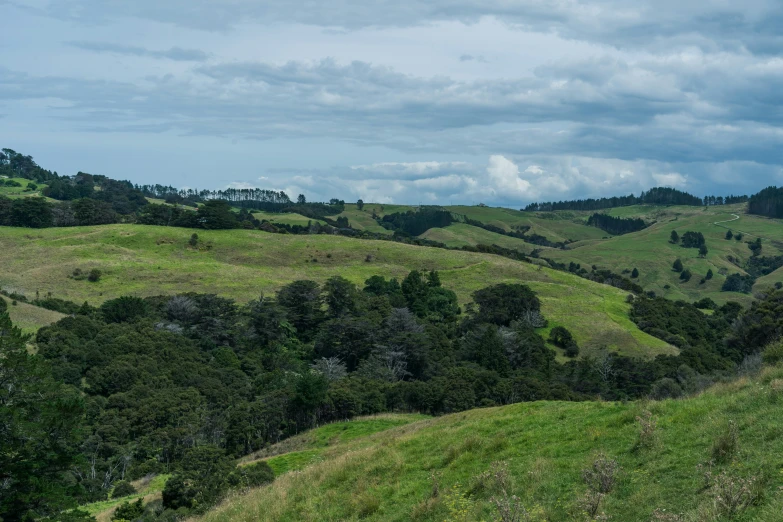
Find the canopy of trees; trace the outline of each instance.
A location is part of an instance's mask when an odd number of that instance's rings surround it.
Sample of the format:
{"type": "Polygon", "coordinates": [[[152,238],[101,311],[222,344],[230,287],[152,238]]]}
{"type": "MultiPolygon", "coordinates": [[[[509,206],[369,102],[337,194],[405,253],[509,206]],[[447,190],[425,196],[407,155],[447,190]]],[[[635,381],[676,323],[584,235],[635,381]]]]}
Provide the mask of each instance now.
{"type": "Polygon", "coordinates": [[[637,231],[642,230],[647,227],[646,223],[641,218],[620,218],[611,216],[607,214],[595,213],[589,217],[587,224],[601,229],[613,235],[620,235],[637,231]]]}
{"type": "Polygon", "coordinates": [[[701,206],[704,201],[700,198],[674,188],[658,187],[642,193],[638,197],[633,195],[618,197],[555,202],[539,203],[531,203],[522,210],[531,211],[574,210],[588,211],[643,204],[658,205],[682,205],[701,206]]]}
{"type": "Polygon", "coordinates": [[[748,213],[755,214],[775,218],[783,218],[783,187],[780,188],[773,186],[764,189],[758,193],[750,197],[748,207],[748,213]]]}

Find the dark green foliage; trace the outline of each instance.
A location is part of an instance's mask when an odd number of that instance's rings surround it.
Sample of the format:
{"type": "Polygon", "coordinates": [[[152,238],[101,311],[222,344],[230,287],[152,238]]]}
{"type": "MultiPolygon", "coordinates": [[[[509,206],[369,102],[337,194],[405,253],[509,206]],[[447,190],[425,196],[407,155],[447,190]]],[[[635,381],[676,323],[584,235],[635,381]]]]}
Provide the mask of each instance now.
{"type": "Polygon", "coordinates": [[[236,228],[240,225],[236,214],[231,210],[231,206],[228,202],[221,200],[210,200],[200,206],[195,214],[192,212],[183,213],[180,219],[182,223],[178,226],[189,226],[193,228],[216,229],[227,229],[236,228]]]}
{"type": "Polygon", "coordinates": [[[360,198],[357,202],[357,209],[361,211],[362,209],[363,211],[364,203],[362,199],[361,199],[360,198]]]}
{"type": "Polygon", "coordinates": [[[687,231],[681,238],[681,243],[683,247],[688,248],[699,248],[705,244],[705,239],[702,233],[700,232],[687,231]]]}
{"type": "Polygon", "coordinates": [[[8,521],[31,520],[56,514],[75,505],[73,498],[69,495],[66,473],[76,462],[80,436],[79,428],[84,405],[77,391],[53,381],[48,364],[41,357],[29,355],[26,349],[27,337],[11,324],[7,314],[1,314],[0,319],[0,482],[3,486],[0,502],[0,519],[8,521]]]}
{"type": "Polygon", "coordinates": [[[740,316],[740,321],[736,324],[732,334],[727,343],[732,350],[747,354],[758,353],[769,344],[778,339],[783,331],[783,291],[777,289],[768,293],[760,300],[754,301],[749,310],[740,316]]]}
{"type": "Polygon", "coordinates": [[[120,480],[114,484],[114,488],[112,491],[112,498],[119,498],[136,494],[138,492],[133,485],[129,482],[124,480],[120,480]]]}
{"type": "Polygon", "coordinates": [[[4,175],[10,177],[19,177],[43,183],[47,182],[58,177],[56,173],[53,173],[42,168],[37,165],[31,156],[19,153],[9,148],[3,148],[0,154],[0,175],[4,175]]]}
{"type": "Polygon", "coordinates": [[[675,272],[682,272],[684,267],[682,262],[679,258],[674,261],[672,267],[675,272]]]}
{"type": "Polygon", "coordinates": [[[707,309],[714,310],[717,308],[717,304],[709,297],[706,297],[694,303],[694,307],[701,309],[707,309]]]}
{"type": "Polygon", "coordinates": [[[121,323],[122,322],[129,322],[146,315],[148,310],[146,302],[140,298],[128,296],[124,296],[119,298],[106,301],[101,306],[99,310],[107,322],[121,323]]]}
{"type": "Polygon", "coordinates": [[[762,251],[762,247],[761,238],[757,238],[755,241],[751,242],[748,243],[748,248],[752,251],[752,255],[755,257],[760,255],[762,251]]]}
{"type": "Polygon", "coordinates": [[[750,275],[744,275],[736,273],[727,277],[723,284],[721,289],[722,291],[731,292],[750,293],[755,282],[755,278],[750,275]]]}
{"type": "Polygon", "coordinates": [[[4,299],[0,299],[0,315],[5,314],[7,310],[7,304],[5,300],[4,299]]]}
{"type": "Polygon", "coordinates": [[[678,244],[680,239],[678,234],[676,230],[672,230],[671,234],[670,235],[670,243],[674,244],[678,244]]]}
{"type": "Polygon", "coordinates": [[[714,275],[712,269],[708,269],[708,270],[705,276],[705,279],[708,280],[712,279],[714,275]]]}
{"type": "Polygon", "coordinates": [[[688,282],[692,277],[692,272],[688,269],[684,269],[680,274],[680,279],[684,282],[688,282]]]}
{"type": "Polygon", "coordinates": [[[764,189],[758,193],[750,197],[748,208],[748,213],[761,215],[773,218],[783,218],[783,187],[780,188],[773,186],[764,189]]]}
{"type": "Polygon", "coordinates": [[[232,459],[226,455],[224,451],[212,446],[199,446],[186,451],[177,469],[171,478],[167,481],[162,494],[164,507],[168,509],[194,508],[198,511],[204,511],[219,501],[228,490],[230,486],[231,475],[235,469],[235,465],[232,459]]]}
{"type": "MultiPolygon", "coordinates": [[[[24,198],[12,200],[10,207],[10,214],[7,222],[0,221],[0,224],[22,227],[37,228],[44,228],[53,226],[53,216],[51,206],[44,198],[34,197],[24,198]]],[[[0,219],[2,219],[3,212],[0,210],[0,219]]]]}
{"type": "Polygon", "coordinates": [[[39,298],[31,301],[31,304],[47,309],[70,315],[78,313],[81,307],[76,303],[58,298],[50,297],[45,298],[39,298]]]}
{"type": "Polygon", "coordinates": [[[782,267],[783,267],[783,255],[771,257],[767,256],[754,256],[749,258],[744,268],[751,276],[758,278],[769,274],[782,267]]]}
{"type": "Polygon", "coordinates": [[[87,276],[87,280],[91,282],[98,282],[102,276],[102,271],[96,268],[92,268],[87,276]]]}
{"type": "Polygon", "coordinates": [[[743,238],[744,237],[742,233],[737,233],[736,235],[735,233],[734,239],[737,241],[741,241],[743,238]]]}
{"type": "Polygon", "coordinates": [[[572,335],[565,327],[557,326],[550,330],[549,341],[565,350],[565,355],[572,358],[577,356],[579,353],[579,347],[572,335]]]}
{"type": "Polygon", "coordinates": [[[325,315],[321,308],[323,303],[320,286],[315,281],[296,281],[281,288],[276,294],[278,303],[285,309],[288,320],[296,329],[297,335],[304,340],[311,340],[314,336],[316,327],[324,320],[325,315]]]}
{"type": "Polygon", "coordinates": [[[532,203],[525,207],[524,211],[580,210],[587,211],[642,204],[655,205],[684,205],[699,206],[703,204],[702,199],[676,189],[665,187],[657,187],[641,193],[638,197],[633,195],[618,197],[542,203],[532,203]]]}
{"type": "Polygon", "coordinates": [[[642,230],[647,227],[646,223],[641,218],[618,218],[605,214],[595,213],[588,218],[587,226],[594,226],[603,230],[613,235],[619,235],[642,230]]]}
{"type": "Polygon", "coordinates": [[[140,498],[131,503],[127,501],[124,502],[118,506],[112,515],[112,521],[116,521],[120,520],[132,522],[141,517],[144,513],[143,500],[140,498]]]}
{"type": "Polygon", "coordinates": [[[235,487],[248,488],[255,488],[273,482],[275,477],[274,473],[270,466],[264,461],[249,465],[238,467],[231,478],[232,483],[235,487]]]}
{"type": "Polygon", "coordinates": [[[639,270],[636,268],[632,269],[631,278],[635,279],[639,277],[639,270]]]}
{"type": "Polygon", "coordinates": [[[194,233],[193,233],[190,238],[188,242],[191,247],[197,247],[199,243],[199,239],[198,234],[194,233]]]}
{"type": "Polygon", "coordinates": [[[708,252],[706,245],[701,245],[699,248],[699,256],[700,258],[704,258],[707,256],[708,252]]]}
{"type": "Polygon", "coordinates": [[[726,240],[730,240],[733,238],[733,234],[731,230],[727,230],[726,235],[725,233],[725,238],[726,240]]]}
{"type": "Polygon", "coordinates": [[[454,221],[451,212],[435,207],[422,207],[417,212],[411,211],[404,213],[386,214],[379,222],[385,228],[411,236],[417,236],[425,232],[431,228],[445,227],[449,225],[454,221]]]}
{"type": "Polygon", "coordinates": [[[519,284],[509,284],[503,283],[473,292],[473,300],[479,308],[476,317],[479,321],[507,327],[513,321],[523,319],[526,314],[540,311],[540,302],[533,291],[525,285],[519,284]]]}

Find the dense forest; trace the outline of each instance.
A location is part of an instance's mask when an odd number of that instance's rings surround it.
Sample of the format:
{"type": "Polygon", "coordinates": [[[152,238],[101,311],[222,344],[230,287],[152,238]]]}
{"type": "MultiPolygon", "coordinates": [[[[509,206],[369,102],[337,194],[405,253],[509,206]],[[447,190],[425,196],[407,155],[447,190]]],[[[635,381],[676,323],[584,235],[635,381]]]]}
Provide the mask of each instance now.
{"type": "Polygon", "coordinates": [[[775,218],[783,218],[783,187],[779,188],[774,186],[771,186],[752,196],[749,201],[748,210],[749,213],[775,218]]]}
{"type": "MultiPolygon", "coordinates": [[[[3,520],[18,520],[22,511],[44,517],[72,504],[103,499],[116,483],[155,473],[174,473],[161,507],[151,520],[165,520],[208,507],[237,484],[270,481],[269,471],[236,470],[230,459],[250,453],[320,423],[387,411],[414,411],[439,414],[486,406],[541,399],[577,400],[675,397],[696,392],[756,354],[783,331],[783,291],[771,291],[746,312],[736,303],[727,304],[706,315],[691,304],[641,296],[634,299],[632,318],[642,330],[679,347],[680,355],[641,360],[604,352],[561,364],[536,330],[546,325],[536,293],[521,284],[499,284],[474,292],[472,305],[461,311],[454,293],[442,286],[437,272],[412,272],[401,282],[374,275],[360,288],[337,276],[320,285],[312,281],[296,281],[281,288],[273,297],[263,296],[244,305],[212,295],[190,294],[152,298],[120,297],[95,308],[85,304],[60,322],[40,330],[35,339],[39,354],[31,357],[24,348],[27,341],[2,315],[0,376],[20,386],[2,386],[0,410],[8,436],[0,437],[1,455],[15,455],[11,448],[26,448],[30,439],[51,445],[54,458],[39,462],[31,457],[2,466],[13,487],[0,507],[3,520]],[[222,462],[222,481],[211,475],[199,482],[185,480],[189,473],[202,473],[199,462],[222,462]],[[45,484],[31,478],[32,468],[48,478],[45,484]],[[30,418],[31,408],[45,408],[30,418]]],[[[579,352],[569,332],[560,326],[549,339],[573,356],[579,352]]],[[[27,450],[42,455],[39,445],[27,450]]]]}
{"type": "Polygon", "coordinates": [[[607,198],[552,202],[538,203],[531,203],[522,210],[528,211],[578,210],[583,211],[590,211],[611,208],[644,204],[653,205],[688,205],[692,206],[713,205],[736,203],[747,200],[747,196],[738,196],[720,197],[708,196],[703,199],[673,188],[663,187],[657,187],[641,193],[638,197],[634,195],[607,198]]]}
{"type": "Polygon", "coordinates": [[[642,230],[648,226],[641,218],[620,218],[611,216],[607,214],[595,213],[589,217],[587,224],[601,229],[613,235],[620,235],[637,231],[642,230]]]}

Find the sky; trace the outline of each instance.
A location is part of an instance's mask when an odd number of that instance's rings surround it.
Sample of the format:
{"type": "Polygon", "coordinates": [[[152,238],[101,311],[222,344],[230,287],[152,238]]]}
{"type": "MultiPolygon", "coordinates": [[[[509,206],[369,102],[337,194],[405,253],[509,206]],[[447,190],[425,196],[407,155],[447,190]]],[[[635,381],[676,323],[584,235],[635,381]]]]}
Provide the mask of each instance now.
{"type": "Polygon", "coordinates": [[[340,199],[413,204],[485,204],[518,207],[531,202],[639,193],[654,186],[671,186],[699,195],[749,194],[770,185],[783,185],[783,3],[776,0],[350,0],[0,0],[0,146],[32,155],[39,164],[66,176],[81,171],[139,182],[190,188],[260,187],[307,195],[308,200],[340,199]]]}

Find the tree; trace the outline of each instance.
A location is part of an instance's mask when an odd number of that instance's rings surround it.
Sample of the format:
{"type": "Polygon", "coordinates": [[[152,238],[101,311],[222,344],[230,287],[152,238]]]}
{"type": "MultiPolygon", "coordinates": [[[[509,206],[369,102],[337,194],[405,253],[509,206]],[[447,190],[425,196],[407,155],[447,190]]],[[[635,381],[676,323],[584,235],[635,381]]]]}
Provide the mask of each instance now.
{"type": "Polygon", "coordinates": [[[52,205],[43,198],[34,197],[13,200],[11,208],[11,225],[19,227],[42,228],[52,227],[53,223],[52,205]]]}
{"type": "Polygon", "coordinates": [[[683,282],[687,282],[691,279],[692,275],[691,271],[688,269],[686,269],[681,272],[680,277],[680,278],[683,282]]]}
{"type": "Polygon", "coordinates": [[[301,205],[305,205],[307,202],[306,198],[304,194],[299,194],[297,200],[297,204],[301,205]]]}
{"type": "Polygon", "coordinates": [[[682,261],[678,258],[679,259],[676,259],[672,266],[673,266],[673,270],[676,272],[682,272],[683,270],[683,265],[682,261]]]}
{"type": "MultiPolygon", "coordinates": [[[[231,206],[227,201],[221,200],[210,200],[200,207],[196,213],[196,226],[200,228],[209,229],[230,229],[239,227],[239,222],[235,213],[231,210],[231,206]]],[[[188,212],[182,215],[186,215],[190,216],[193,212],[188,212]]]]}
{"type": "Polygon", "coordinates": [[[672,230],[670,237],[670,242],[673,244],[678,244],[679,242],[679,236],[676,230],[672,230]]]}
{"type": "Polygon", "coordinates": [[[700,258],[704,258],[707,256],[708,252],[706,245],[702,244],[699,248],[699,256],[700,258]]]}
{"type": "Polygon", "coordinates": [[[550,342],[564,349],[566,356],[573,358],[577,356],[579,352],[579,348],[570,331],[568,331],[565,327],[557,326],[551,330],[549,337],[550,342]]]}
{"type": "Polygon", "coordinates": [[[130,296],[124,296],[119,298],[106,301],[101,305],[100,310],[104,318],[108,322],[120,323],[133,321],[136,318],[145,316],[148,310],[146,302],[141,298],[130,296]]]}
{"type": "Polygon", "coordinates": [[[193,233],[190,238],[188,242],[190,246],[194,248],[198,246],[199,242],[199,237],[197,233],[193,233]]]}
{"type": "Polygon", "coordinates": [[[681,238],[681,242],[683,247],[688,248],[698,248],[705,244],[705,238],[701,232],[687,231],[681,238]]]}
{"type": "Polygon", "coordinates": [[[324,283],[324,300],[327,306],[330,317],[335,318],[347,313],[351,313],[356,312],[359,293],[354,284],[341,276],[333,276],[324,283]]]}
{"type": "Polygon", "coordinates": [[[36,520],[76,506],[67,493],[69,486],[64,473],[76,463],[80,434],[80,424],[84,408],[83,401],[76,390],[53,381],[49,365],[40,356],[27,354],[26,345],[29,338],[11,324],[8,314],[0,314],[0,519],[5,521],[36,520]]]}
{"type": "Polygon", "coordinates": [[[631,278],[635,279],[639,277],[639,272],[637,268],[632,269],[631,278]]]}
{"type": "Polygon", "coordinates": [[[707,273],[706,274],[705,279],[708,280],[712,279],[714,275],[712,269],[708,269],[707,273]]]}
{"type": "Polygon", "coordinates": [[[540,311],[540,301],[532,290],[527,285],[502,283],[479,290],[473,293],[473,300],[480,308],[476,316],[479,321],[491,323],[500,326],[508,326],[512,321],[521,319],[527,311],[540,311]]]}
{"type": "Polygon", "coordinates": [[[131,503],[126,501],[119,505],[113,514],[111,520],[114,521],[134,521],[139,518],[144,514],[143,501],[140,497],[136,502],[131,503]]]}
{"type": "Polygon", "coordinates": [[[360,198],[357,202],[357,207],[359,211],[363,210],[364,204],[363,200],[361,199],[360,198]]]}
{"type": "Polygon", "coordinates": [[[731,230],[727,230],[725,237],[726,240],[730,240],[733,238],[733,234],[731,230]]]}
{"type": "Polygon", "coordinates": [[[277,291],[277,301],[286,311],[287,319],[295,328],[300,340],[309,341],[313,336],[318,325],[324,318],[324,314],[321,308],[323,303],[320,286],[315,281],[301,280],[288,284],[277,291]]]}

